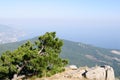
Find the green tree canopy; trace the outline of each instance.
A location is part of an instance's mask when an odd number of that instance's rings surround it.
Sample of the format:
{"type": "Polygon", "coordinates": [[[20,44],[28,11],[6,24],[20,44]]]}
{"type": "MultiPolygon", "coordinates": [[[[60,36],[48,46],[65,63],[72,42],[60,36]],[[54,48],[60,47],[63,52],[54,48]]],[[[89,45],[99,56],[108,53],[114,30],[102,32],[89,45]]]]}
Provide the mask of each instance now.
{"type": "Polygon", "coordinates": [[[59,55],[60,55],[63,44],[63,41],[56,37],[56,33],[54,32],[48,32],[38,38],[34,43],[32,43],[29,41],[19,47],[15,50],[11,52],[12,51],[8,51],[4,52],[0,58],[0,79],[11,79],[15,76],[19,77],[20,76],[26,76],[24,77],[32,76],[36,76],[40,77],[45,76],[49,76],[62,71],[64,70],[64,66],[68,63],[67,60],[65,60],[61,59],[59,55]]]}

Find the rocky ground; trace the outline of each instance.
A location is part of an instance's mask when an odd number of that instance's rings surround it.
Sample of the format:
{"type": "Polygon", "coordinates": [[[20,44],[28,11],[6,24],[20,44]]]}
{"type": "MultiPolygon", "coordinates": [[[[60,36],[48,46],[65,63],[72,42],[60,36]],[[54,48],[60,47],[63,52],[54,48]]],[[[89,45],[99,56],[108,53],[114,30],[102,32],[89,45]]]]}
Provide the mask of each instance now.
{"type": "Polygon", "coordinates": [[[113,68],[109,66],[105,66],[99,67],[101,66],[93,67],[94,68],[83,67],[77,68],[73,66],[74,67],[69,68],[71,67],[67,67],[65,71],[61,73],[56,74],[51,77],[43,78],[38,78],[34,80],[115,80],[115,77],[113,68]]]}
{"type": "MultiPolygon", "coordinates": [[[[39,78],[35,80],[81,80],[79,79],[83,77],[82,76],[78,74],[84,73],[83,72],[85,71],[81,69],[83,68],[74,70],[73,69],[67,68],[66,69],[64,72],[57,74],[54,75],[54,76],[46,78],[43,78],[39,79],[39,78]]],[[[81,79],[84,80],[86,79],[81,79]]]]}

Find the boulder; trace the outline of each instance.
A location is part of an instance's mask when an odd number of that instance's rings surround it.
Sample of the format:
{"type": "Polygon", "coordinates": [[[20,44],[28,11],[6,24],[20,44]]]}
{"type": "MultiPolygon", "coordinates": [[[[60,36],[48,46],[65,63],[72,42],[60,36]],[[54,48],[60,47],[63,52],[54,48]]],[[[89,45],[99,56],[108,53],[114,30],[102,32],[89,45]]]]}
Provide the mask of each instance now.
{"type": "Polygon", "coordinates": [[[113,68],[107,65],[103,66],[101,66],[90,68],[92,69],[87,70],[82,74],[86,79],[91,80],[115,80],[114,72],[113,68]]]}
{"type": "Polygon", "coordinates": [[[113,68],[109,66],[105,66],[106,74],[106,80],[115,80],[114,72],[113,68]]]}
{"type": "Polygon", "coordinates": [[[69,68],[73,70],[77,70],[78,69],[76,65],[70,65],[69,68]]]}

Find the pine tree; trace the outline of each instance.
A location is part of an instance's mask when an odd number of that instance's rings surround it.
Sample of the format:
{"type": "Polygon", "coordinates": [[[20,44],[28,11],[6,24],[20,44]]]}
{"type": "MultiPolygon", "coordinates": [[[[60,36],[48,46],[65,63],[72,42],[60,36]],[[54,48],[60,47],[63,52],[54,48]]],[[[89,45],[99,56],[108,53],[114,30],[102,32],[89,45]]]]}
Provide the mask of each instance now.
{"type": "Polygon", "coordinates": [[[29,41],[28,41],[24,44],[19,47],[15,50],[11,52],[12,51],[8,51],[4,52],[0,58],[0,79],[11,79],[16,75],[17,77],[22,76],[24,75],[25,77],[32,76],[36,76],[40,77],[45,76],[50,76],[56,73],[60,72],[64,70],[64,66],[68,63],[67,60],[63,60],[59,55],[60,55],[63,44],[63,41],[56,37],[56,33],[54,32],[48,32],[41,36],[33,43],[32,43],[29,41]]]}

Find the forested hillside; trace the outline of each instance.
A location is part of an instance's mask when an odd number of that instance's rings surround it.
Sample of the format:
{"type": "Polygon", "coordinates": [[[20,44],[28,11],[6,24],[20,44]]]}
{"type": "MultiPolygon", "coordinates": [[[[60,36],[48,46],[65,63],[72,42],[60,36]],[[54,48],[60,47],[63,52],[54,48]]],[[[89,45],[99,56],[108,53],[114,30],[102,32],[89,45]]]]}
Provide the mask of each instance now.
{"type": "MultiPolygon", "coordinates": [[[[69,64],[74,64],[78,66],[88,66],[103,65],[109,65],[113,67],[115,71],[116,76],[119,76],[120,74],[120,57],[119,50],[106,49],[92,46],[92,45],[85,44],[78,42],[74,42],[66,40],[64,40],[64,45],[62,49],[61,57],[63,58],[67,58],[69,60],[69,64]]],[[[1,44],[0,47],[0,53],[3,54],[1,53],[7,50],[13,50],[15,49],[26,41],[22,41],[18,42],[5,44],[1,44]]],[[[29,40],[32,41],[32,42],[36,40],[38,38],[34,38],[29,40]]]]}

